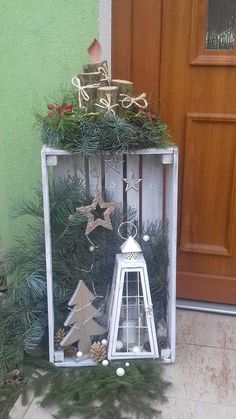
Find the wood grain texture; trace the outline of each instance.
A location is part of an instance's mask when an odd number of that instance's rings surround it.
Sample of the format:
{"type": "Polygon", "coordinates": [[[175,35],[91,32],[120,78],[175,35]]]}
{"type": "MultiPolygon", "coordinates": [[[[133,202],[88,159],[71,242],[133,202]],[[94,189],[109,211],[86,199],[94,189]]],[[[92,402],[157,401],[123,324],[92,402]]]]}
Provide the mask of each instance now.
{"type": "Polygon", "coordinates": [[[235,138],[236,122],[236,115],[187,113],[185,144],[185,172],[190,175],[184,177],[184,190],[182,216],[181,243],[181,251],[226,256],[232,256],[232,243],[233,239],[232,235],[234,214],[234,210],[236,202],[235,191],[235,184],[236,176],[235,172],[236,144],[235,138]],[[222,155],[224,160],[224,170],[221,170],[222,162],[222,155]],[[204,176],[204,182],[198,181],[204,176]]]}
{"type": "Polygon", "coordinates": [[[213,301],[232,304],[236,302],[236,235],[235,186],[236,126],[235,122],[236,108],[235,94],[236,74],[233,64],[236,56],[236,51],[211,51],[205,49],[205,31],[207,19],[207,0],[145,1],[137,0],[127,2],[127,11],[125,2],[113,0],[113,16],[117,25],[113,25],[112,33],[113,39],[113,72],[120,77],[119,73],[135,82],[135,91],[145,90],[149,95],[158,91],[157,97],[161,100],[156,107],[159,111],[162,118],[168,123],[172,135],[179,148],[180,159],[178,229],[179,244],[178,261],[178,282],[177,293],[178,297],[213,301]],[[123,62],[116,57],[118,47],[119,58],[126,57],[123,62]],[[122,31],[122,19],[124,23],[122,31]]]}
{"type": "Polygon", "coordinates": [[[221,301],[225,301],[229,304],[235,304],[235,277],[219,275],[213,275],[201,273],[195,273],[184,271],[179,271],[177,274],[177,295],[181,295],[181,298],[189,299],[202,300],[213,302],[219,301],[219,295],[221,301]],[[203,291],[204,293],[204,299],[203,296],[203,291]]]}
{"type": "Polygon", "coordinates": [[[129,0],[123,1],[117,0],[113,0],[112,5],[112,74],[113,78],[123,78],[134,82],[134,94],[145,92],[153,110],[158,110],[160,92],[159,88],[160,68],[160,58],[161,50],[160,46],[161,38],[161,22],[162,0],[150,0],[146,1],[140,0],[129,0]]]}
{"type": "Polygon", "coordinates": [[[73,325],[61,342],[61,346],[64,347],[73,344],[79,340],[79,348],[84,354],[88,353],[91,345],[90,335],[99,335],[104,333],[105,329],[94,320],[93,317],[97,317],[99,315],[98,310],[92,305],[92,301],[96,298],[89,290],[82,280],[80,280],[74,293],[69,302],[69,306],[73,306],[64,324],[66,326],[73,325]]]}

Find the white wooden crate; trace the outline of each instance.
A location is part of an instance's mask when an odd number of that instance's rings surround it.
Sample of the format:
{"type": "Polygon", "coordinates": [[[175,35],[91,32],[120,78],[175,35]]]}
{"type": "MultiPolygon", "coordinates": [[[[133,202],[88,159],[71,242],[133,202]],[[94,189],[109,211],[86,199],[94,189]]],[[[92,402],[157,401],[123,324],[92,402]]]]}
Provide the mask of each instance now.
{"type": "MultiPolygon", "coordinates": [[[[85,160],[75,154],[62,150],[58,150],[44,146],[41,153],[43,194],[44,206],[44,219],[46,258],[47,281],[48,309],[49,343],[49,361],[58,366],[78,366],[78,362],[68,359],[63,362],[54,362],[54,320],[53,295],[52,248],[50,230],[49,170],[52,169],[52,177],[57,178],[62,178],[68,175],[81,177],[85,178],[88,192],[93,196],[97,186],[99,190],[107,190],[110,194],[110,198],[122,206],[130,206],[135,209],[140,223],[144,224],[167,217],[169,225],[168,231],[169,255],[170,262],[168,269],[168,302],[167,323],[171,355],[166,359],[162,358],[164,363],[175,362],[176,298],[176,240],[177,218],[177,187],[178,165],[178,150],[174,147],[163,149],[142,149],[127,153],[123,158],[124,162],[119,164],[121,159],[117,159],[119,172],[115,170],[109,170],[111,166],[98,154],[85,160]],[[123,177],[129,177],[132,171],[136,179],[141,178],[139,193],[131,189],[124,194],[124,186],[123,177]]],[[[92,360],[86,358],[79,363],[80,366],[95,364],[92,360]]],[[[112,158],[108,154],[108,159],[112,158]]]]}

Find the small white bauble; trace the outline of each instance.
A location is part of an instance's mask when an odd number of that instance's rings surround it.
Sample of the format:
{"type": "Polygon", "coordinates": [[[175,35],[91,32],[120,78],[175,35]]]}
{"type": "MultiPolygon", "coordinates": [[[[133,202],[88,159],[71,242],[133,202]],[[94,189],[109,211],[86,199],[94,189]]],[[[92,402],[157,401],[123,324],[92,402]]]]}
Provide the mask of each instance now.
{"type": "Polygon", "coordinates": [[[141,351],[140,350],[139,346],[134,346],[133,345],[132,352],[136,353],[141,351]]]}
{"type": "Polygon", "coordinates": [[[120,368],[122,367],[118,368],[117,368],[116,372],[117,376],[121,377],[124,376],[125,372],[124,368],[120,368]]]}
{"type": "Polygon", "coordinates": [[[107,359],[104,359],[102,362],[102,365],[105,366],[103,367],[108,366],[109,362],[107,359]]]}
{"type": "Polygon", "coordinates": [[[130,363],[128,362],[126,362],[125,365],[127,367],[129,367],[130,363]]]}
{"type": "Polygon", "coordinates": [[[107,346],[107,342],[108,344],[107,339],[103,339],[102,338],[101,343],[103,346],[107,346]]]}
{"type": "Polygon", "coordinates": [[[90,253],[94,252],[95,248],[95,247],[91,245],[89,248],[89,252],[92,252],[90,253]]]}
{"type": "Polygon", "coordinates": [[[77,358],[81,358],[83,356],[83,352],[81,351],[77,351],[76,356],[77,358]]]}
{"type": "Polygon", "coordinates": [[[143,236],[143,238],[144,242],[148,242],[150,240],[150,236],[146,234],[146,235],[143,236]]]}
{"type": "Polygon", "coordinates": [[[124,344],[123,343],[122,341],[118,340],[116,343],[116,349],[118,350],[122,349],[124,344]]]}

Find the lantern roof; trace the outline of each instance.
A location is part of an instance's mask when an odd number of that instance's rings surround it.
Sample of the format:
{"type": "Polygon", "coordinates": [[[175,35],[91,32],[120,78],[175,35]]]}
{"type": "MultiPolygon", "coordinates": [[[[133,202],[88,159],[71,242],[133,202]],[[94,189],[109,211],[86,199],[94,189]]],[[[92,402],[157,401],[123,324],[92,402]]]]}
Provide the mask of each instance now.
{"type": "Polygon", "coordinates": [[[131,236],[121,245],[121,252],[124,253],[135,253],[142,252],[142,250],[140,246],[136,240],[131,236]]]}

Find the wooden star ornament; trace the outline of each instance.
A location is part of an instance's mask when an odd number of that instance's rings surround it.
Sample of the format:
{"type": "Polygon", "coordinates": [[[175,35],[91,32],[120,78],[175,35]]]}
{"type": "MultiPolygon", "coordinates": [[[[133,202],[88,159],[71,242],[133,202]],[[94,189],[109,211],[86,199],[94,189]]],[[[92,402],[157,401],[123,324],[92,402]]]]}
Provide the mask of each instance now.
{"type": "Polygon", "coordinates": [[[116,204],[112,202],[105,202],[102,197],[99,191],[97,191],[94,197],[93,201],[91,205],[82,207],[76,208],[76,211],[78,211],[82,214],[85,214],[87,217],[87,225],[85,233],[87,235],[99,226],[112,230],[113,228],[111,222],[110,216],[112,212],[116,207],[116,204]],[[100,214],[96,218],[96,212],[100,214]]]}

